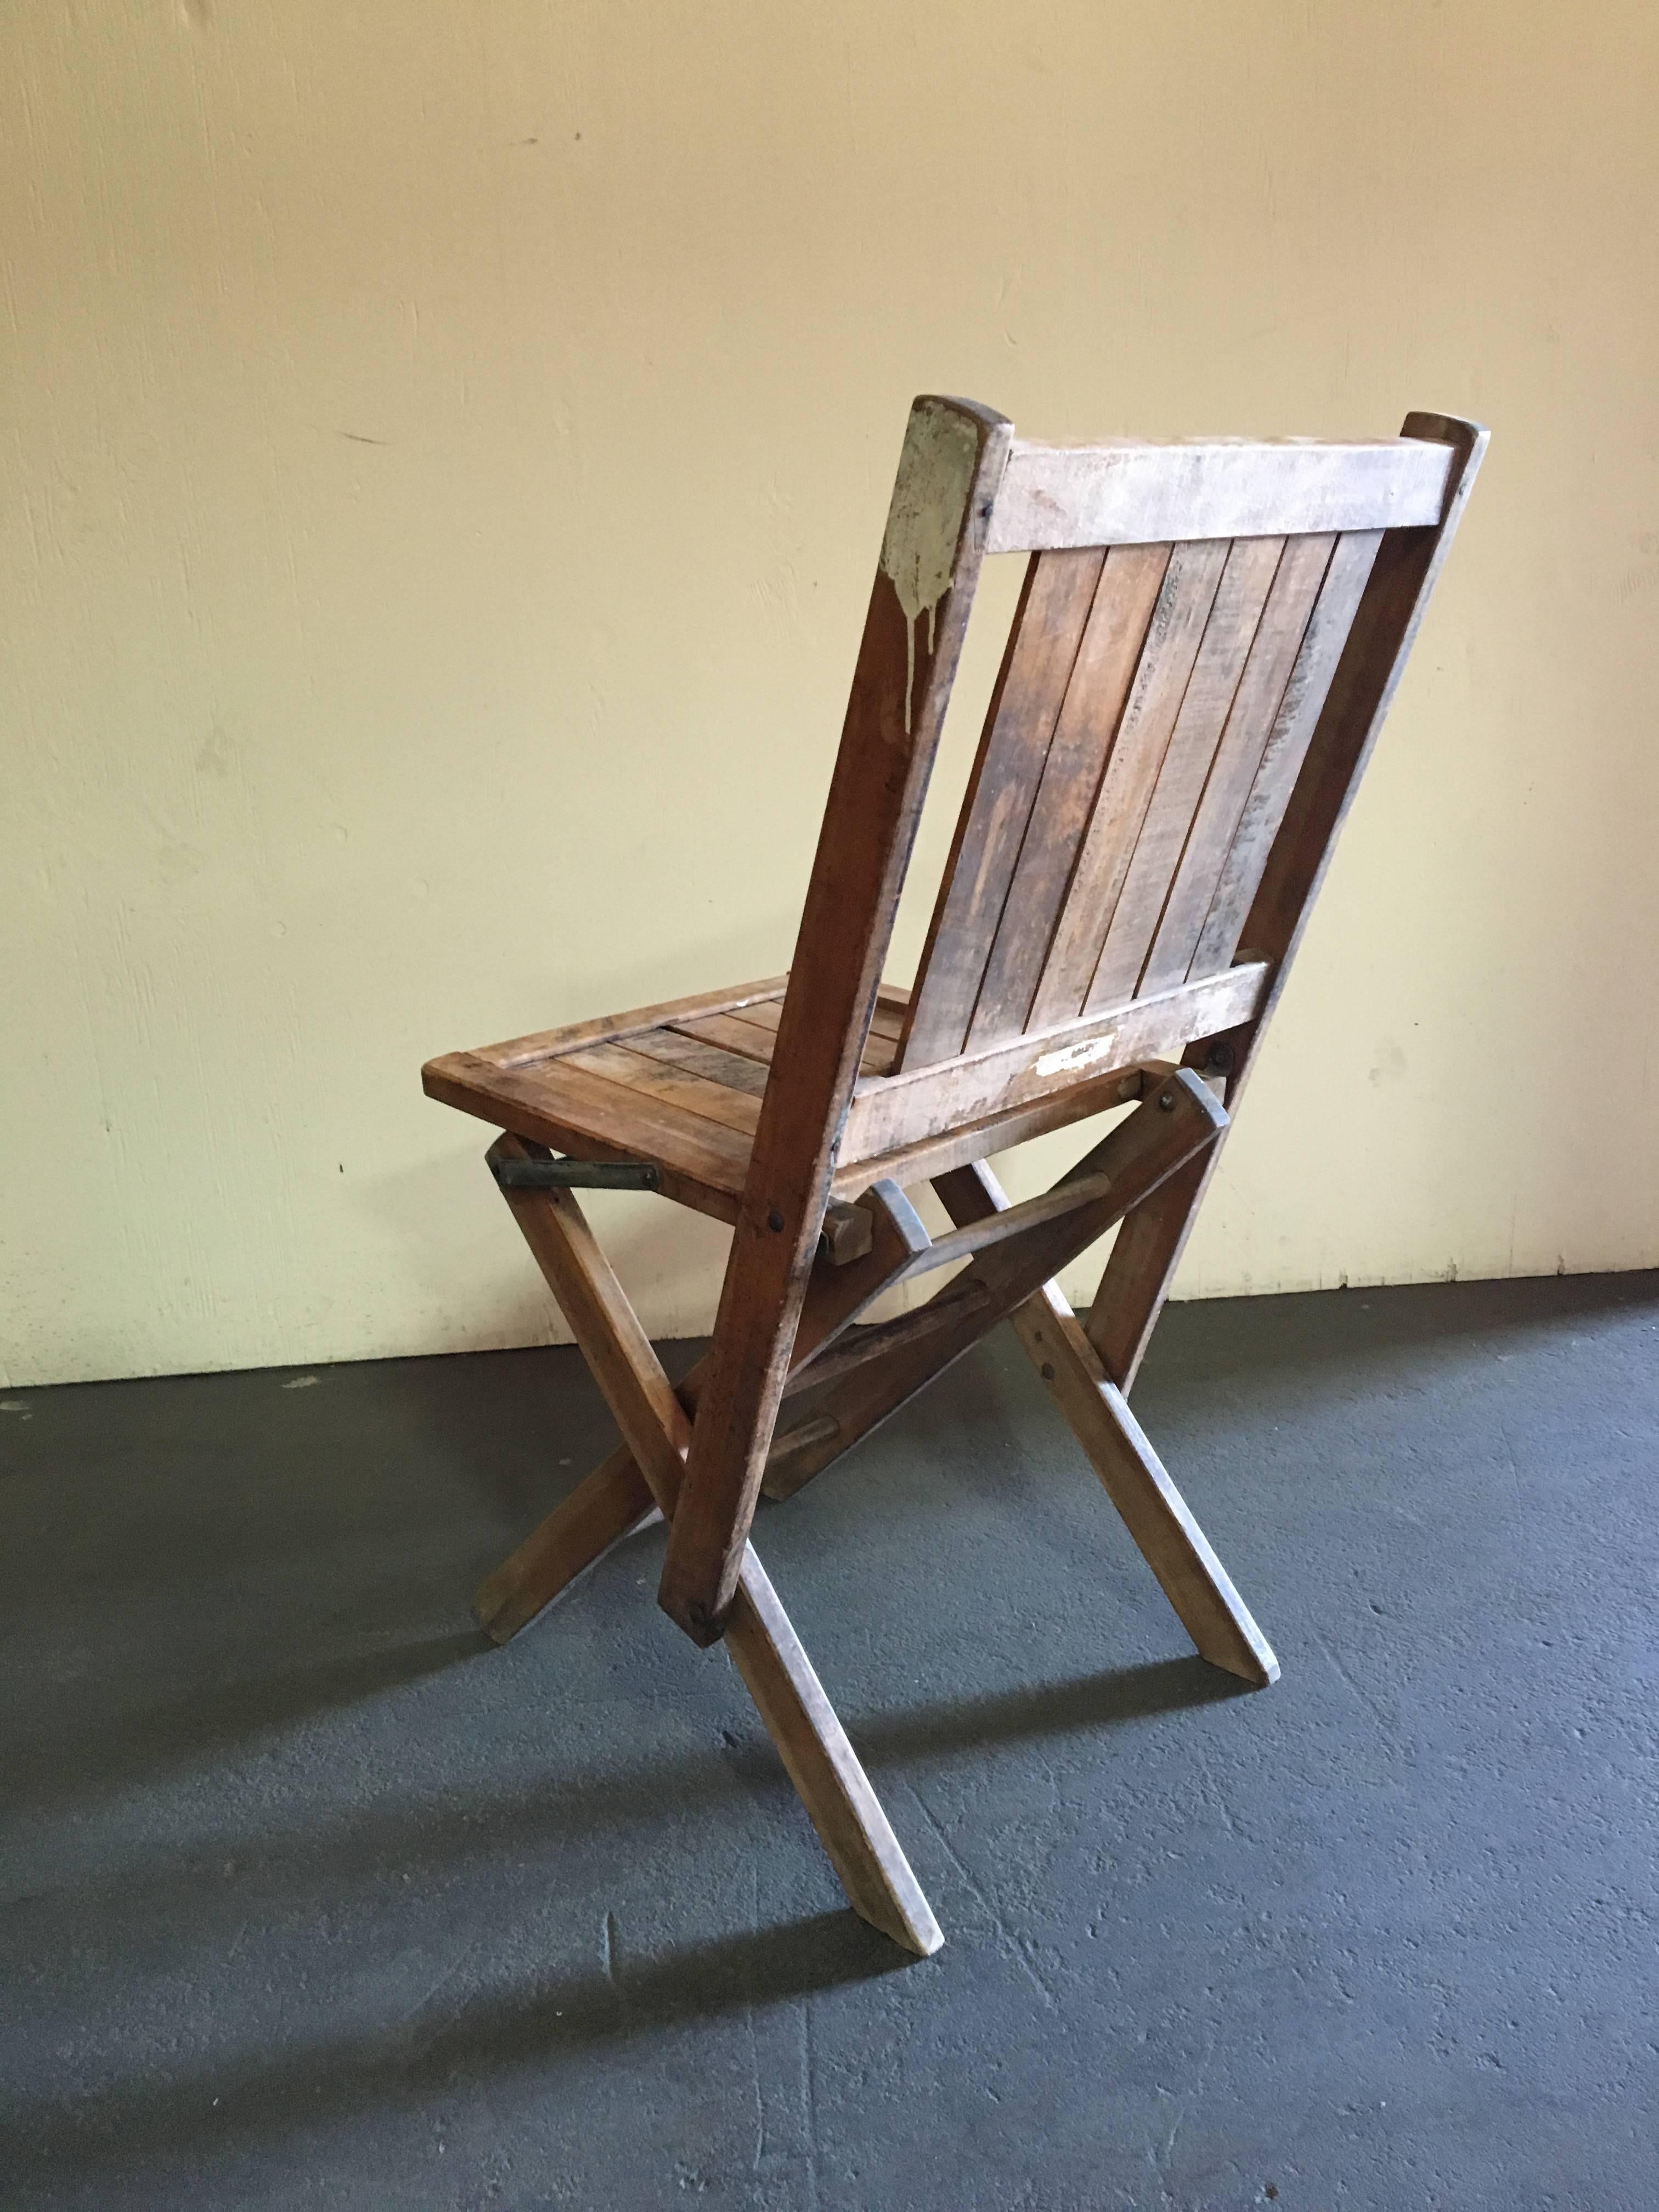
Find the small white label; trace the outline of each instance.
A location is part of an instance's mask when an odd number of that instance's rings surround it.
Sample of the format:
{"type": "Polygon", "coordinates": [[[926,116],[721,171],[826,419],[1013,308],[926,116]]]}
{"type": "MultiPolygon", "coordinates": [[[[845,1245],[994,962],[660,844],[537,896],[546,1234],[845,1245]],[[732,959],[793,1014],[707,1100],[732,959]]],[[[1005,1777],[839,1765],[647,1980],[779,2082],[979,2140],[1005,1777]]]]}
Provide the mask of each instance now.
{"type": "Polygon", "coordinates": [[[1112,1055],[1116,1049],[1117,1032],[1112,1031],[1091,1039],[1058,1049],[1039,1058],[1035,1064],[1035,1073],[1040,1077],[1083,1069],[1112,1055]]]}

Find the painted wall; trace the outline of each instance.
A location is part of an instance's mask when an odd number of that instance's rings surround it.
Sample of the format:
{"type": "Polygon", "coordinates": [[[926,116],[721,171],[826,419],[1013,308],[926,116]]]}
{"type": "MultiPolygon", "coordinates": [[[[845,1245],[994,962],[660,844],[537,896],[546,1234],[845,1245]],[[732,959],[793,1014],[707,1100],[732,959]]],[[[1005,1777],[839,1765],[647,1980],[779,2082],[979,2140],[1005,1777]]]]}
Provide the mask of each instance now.
{"type": "MultiPolygon", "coordinates": [[[[1187,1294],[1659,1261],[1659,1086],[1653,1054],[1659,885],[1659,13],[1632,0],[1576,11],[1541,0],[912,6],[550,0],[29,0],[0,17],[3,847],[3,1375],[11,1383],[526,1342],[548,1330],[540,1291],[479,1163],[483,1130],[422,1100],[416,1071],[431,1053],[777,969],[787,961],[907,404],[918,388],[971,392],[1036,435],[1389,432],[1419,404],[1489,420],[1493,453],[1182,1279],[1187,1294]]],[[[653,1330],[691,1332],[711,1314],[724,1233],[647,1200],[603,1208],[624,1276],[653,1330]]],[[[959,788],[970,732],[957,725],[941,787],[959,788]]]]}

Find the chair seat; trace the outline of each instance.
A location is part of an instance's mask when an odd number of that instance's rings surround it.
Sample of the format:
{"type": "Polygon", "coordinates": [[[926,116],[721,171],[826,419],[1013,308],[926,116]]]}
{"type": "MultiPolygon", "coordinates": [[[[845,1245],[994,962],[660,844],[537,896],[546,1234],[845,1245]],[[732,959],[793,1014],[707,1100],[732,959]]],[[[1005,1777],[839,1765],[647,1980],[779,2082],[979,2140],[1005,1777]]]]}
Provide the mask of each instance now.
{"type": "MultiPolygon", "coordinates": [[[[576,1157],[645,1162],[659,1169],[665,1194],[727,1221],[736,1218],[775,1046],[787,977],[777,977],[442,1056],[422,1070],[425,1093],[498,1127],[576,1157]]],[[[860,1068],[863,1074],[886,1074],[892,1066],[908,995],[902,987],[883,987],[860,1068]]]]}

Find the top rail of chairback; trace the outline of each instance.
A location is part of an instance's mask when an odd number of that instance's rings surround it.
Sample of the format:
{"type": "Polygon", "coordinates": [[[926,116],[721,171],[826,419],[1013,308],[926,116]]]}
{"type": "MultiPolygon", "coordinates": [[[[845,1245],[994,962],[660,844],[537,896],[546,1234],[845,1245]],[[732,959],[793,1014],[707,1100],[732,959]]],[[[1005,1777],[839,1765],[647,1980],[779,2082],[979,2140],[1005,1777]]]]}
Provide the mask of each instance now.
{"type": "Polygon", "coordinates": [[[1121,440],[1078,447],[1013,440],[988,526],[986,549],[990,553],[1058,550],[1164,541],[1376,530],[1435,525],[1442,520],[1455,458],[1450,447],[1413,437],[1361,441],[1204,440],[1159,444],[1121,440]]]}
{"type": "MultiPolygon", "coordinates": [[[[890,1076],[858,1083],[843,1136],[842,1161],[875,1159],[964,1122],[1097,1083],[1109,1073],[1248,1023],[1265,1007],[1285,943],[1240,946],[1303,771],[1332,783],[1337,816],[1403,655],[1439,556],[1431,551],[1473,473],[1485,434],[1441,417],[1408,416],[1409,436],[1359,442],[1199,441],[1178,444],[1045,445],[1012,438],[994,495],[978,507],[981,550],[1030,555],[890,1076]],[[1410,545],[1418,581],[1402,600],[1400,563],[1378,559],[1385,543],[1410,545]],[[1329,701],[1331,720],[1365,723],[1352,740],[1315,738],[1329,701]],[[1369,666],[1387,657],[1368,708],[1369,666]]],[[[1295,896],[1304,906],[1317,880],[1317,865],[1295,896]]]]}

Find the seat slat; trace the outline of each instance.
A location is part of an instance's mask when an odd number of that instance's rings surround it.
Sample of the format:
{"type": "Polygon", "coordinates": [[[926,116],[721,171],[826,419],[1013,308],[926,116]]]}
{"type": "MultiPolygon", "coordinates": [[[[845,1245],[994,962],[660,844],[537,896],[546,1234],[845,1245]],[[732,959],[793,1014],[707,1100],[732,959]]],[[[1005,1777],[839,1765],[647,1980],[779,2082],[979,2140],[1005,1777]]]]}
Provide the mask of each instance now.
{"type": "Polygon", "coordinates": [[[1228,851],[1280,705],[1336,540],[1329,533],[1288,540],[1180,859],[1138,988],[1144,993],[1168,988],[1185,979],[1228,851]]]}
{"type": "Polygon", "coordinates": [[[1027,572],[918,973],[899,1062],[910,1066],[944,1059],[962,1050],[1104,560],[1103,551],[1087,550],[1035,559],[1027,572]]]}
{"type": "Polygon", "coordinates": [[[710,1081],[757,1099],[763,1094],[769,1073],[765,1066],[746,1057],[671,1030],[664,1029],[629,1036],[629,1049],[664,1062],[690,1069],[710,1081]]]}
{"type": "Polygon", "coordinates": [[[708,1080],[688,1068],[677,1067],[622,1045],[600,1044],[584,1048],[563,1058],[565,1066],[580,1069],[632,1091],[641,1091],[702,1119],[751,1136],[758,1121],[760,1104],[752,1096],[708,1080]]]}
{"type": "Polygon", "coordinates": [[[1292,673],[1242,813],[1188,970],[1194,978],[1217,973],[1231,963],[1325,701],[1382,540],[1382,532],[1345,534],[1334,552],[1292,673]]]}
{"type": "Polygon", "coordinates": [[[678,1033],[718,1046],[769,1067],[775,1042],[775,1031],[763,1024],[726,1014],[714,1014],[671,1024],[678,1033]]]}
{"type": "Polygon", "coordinates": [[[1170,557],[1125,710],[1108,757],[1103,777],[1034,1000],[1029,1026],[1037,1030],[1075,1018],[1084,1004],[1103,940],[1206,630],[1230,549],[1224,541],[1176,544],[1170,557]]]}
{"type": "MultiPolygon", "coordinates": [[[[715,1015],[674,1026],[677,1032],[699,1041],[713,1043],[769,1068],[775,1049],[781,1002],[746,1009],[742,1017],[715,1015]]],[[[867,1040],[860,1060],[860,1074],[884,1074],[893,1066],[896,1047],[894,1039],[872,1033],[867,1040]]]]}
{"type": "Polygon", "coordinates": [[[526,1065],[595,1042],[610,1042],[681,1018],[746,1006],[775,999],[781,1003],[787,977],[777,976],[722,991],[708,992],[508,1040],[477,1048],[472,1056],[501,1066],[526,1065]]]}
{"type": "Polygon", "coordinates": [[[1087,621],[966,1038],[968,1050],[1020,1032],[1025,1026],[1061,905],[1170,559],[1170,546],[1117,547],[1108,556],[1087,621]]]}
{"type": "Polygon", "coordinates": [[[1160,918],[1196,808],[1235,698],[1285,545],[1282,538],[1237,539],[1232,545],[1182,702],[1157,775],[1085,1003],[1087,1009],[1119,1004],[1132,994],[1160,918]]]}
{"type": "MultiPolygon", "coordinates": [[[[887,1073],[892,1066],[903,1016],[889,1009],[884,1018],[890,1026],[885,1031],[878,1029],[875,1021],[861,1053],[859,1069],[861,1075],[887,1073]]],[[[770,1029],[775,1036],[781,1018],[782,1002],[779,1000],[744,1009],[741,1018],[746,1024],[770,1029]]]]}

